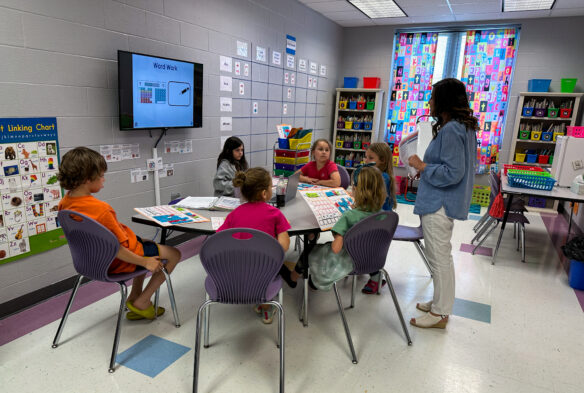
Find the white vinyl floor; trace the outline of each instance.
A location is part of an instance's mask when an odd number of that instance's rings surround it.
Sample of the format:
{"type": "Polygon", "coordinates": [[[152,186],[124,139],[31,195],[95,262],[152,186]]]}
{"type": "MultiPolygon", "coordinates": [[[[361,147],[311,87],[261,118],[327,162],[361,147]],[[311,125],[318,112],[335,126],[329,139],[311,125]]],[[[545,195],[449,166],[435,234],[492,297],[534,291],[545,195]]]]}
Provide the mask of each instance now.
{"type": "MultiPolygon", "coordinates": [[[[527,226],[527,264],[520,263],[511,225],[506,232],[496,265],[492,267],[490,258],[459,251],[461,243],[469,243],[476,220],[457,221],[452,242],[457,281],[456,298],[465,316],[452,315],[445,330],[426,330],[407,325],[414,344],[408,347],[387,286],[380,296],[357,294],[356,308],[345,310],[360,363],[353,365],[333,292],[309,292],[309,326],[304,328],[297,318],[302,286],[284,289],[286,393],[319,392],[445,392],[580,393],[584,391],[584,313],[560,263],[560,259],[539,214],[528,214],[531,224],[527,226]],[[479,319],[472,317],[475,306],[479,319]]],[[[205,299],[203,284],[205,274],[197,256],[180,264],[172,275],[182,326],[175,329],[165,286],[161,292],[161,304],[167,308],[167,314],[153,322],[124,320],[119,354],[149,336],[170,345],[170,349],[149,351],[149,346],[138,346],[132,357],[145,368],[155,368],[158,357],[177,358],[153,377],[120,364],[112,375],[107,372],[120,294],[112,295],[70,315],[58,349],[52,349],[51,345],[59,320],[0,347],[0,393],[34,392],[52,393],[75,392],[190,392],[192,388],[196,309],[205,299]],[[176,355],[177,348],[182,348],[183,355],[176,355]]],[[[277,324],[263,325],[250,306],[231,306],[217,305],[211,311],[210,347],[201,351],[199,392],[276,392],[278,388],[278,352],[276,341],[277,324]]],[[[406,320],[422,314],[415,309],[416,302],[430,300],[433,281],[412,244],[392,242],[386,264],[406,320]]],[[[418,218],[412,214],[412,206],[399,204],[400,224],[418,226],[418,218]]],[[[345,308],[350,302],[350,279],[339,285],[345,308]]],[[[497,239],[494,235],[482,245],[493,248],[497,239]]],[[[360,277],[358,284],[359,292],[368,277],[360,277]]]]}

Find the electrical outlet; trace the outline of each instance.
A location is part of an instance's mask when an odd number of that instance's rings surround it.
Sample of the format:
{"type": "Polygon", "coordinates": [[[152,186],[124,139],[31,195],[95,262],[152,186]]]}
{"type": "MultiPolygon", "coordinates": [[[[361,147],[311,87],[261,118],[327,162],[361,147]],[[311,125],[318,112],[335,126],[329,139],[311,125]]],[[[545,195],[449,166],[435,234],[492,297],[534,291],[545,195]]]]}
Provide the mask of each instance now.
{"type": "Polygon", "coordinates": [[[179,198],[180,198],[181,194],[180,196],[180,193],[171,193],[171,201],[173,201],[179,198]]]}
{"type": "Polygon", "coordinates": [[[584,164],[583,160],[575,160],[577,161],[572,161],[572,166],[574,170],[577,170],[584,169],[584,164]]]}

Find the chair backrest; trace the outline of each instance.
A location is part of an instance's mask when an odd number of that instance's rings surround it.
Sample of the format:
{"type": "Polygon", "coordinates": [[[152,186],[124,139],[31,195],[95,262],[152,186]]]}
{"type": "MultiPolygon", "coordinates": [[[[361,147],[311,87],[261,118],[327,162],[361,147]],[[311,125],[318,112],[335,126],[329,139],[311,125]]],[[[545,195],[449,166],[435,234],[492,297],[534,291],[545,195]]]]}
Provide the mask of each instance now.
{"type": "Polygon", "coordinates": [[[499,193],[501,180],[499,176],[496,172],[492,171],[489,174],[489,183],[491,190],[489,198],[489,210],[494,200],[499,193]]]}
{"type": "Polygon", "coordinates": [[[234,228],[219,232],[207,239],[201,248],[200,257],[203,266],[217,289],[217,299],[212,299],[222,303],[241,304],[261,303],[272,299],[265,299],[268,286],[275,278],[283,264],[284,258],[284,251],[276,239],[261,231],[245,228],[234,228]]]}
{"type": "Polygon", "coordinates": [[[338,171],[340,175],[341,181],[341,186],[345,189],[349,188],[350,182],[350,176],[348,172],[344,166],[338,165],[337,164],[338,171]]]}
{"type": "Polygon", "coordinates": [[[375,214],[364,219],[357,223],[346,232],[343,243],[345,248],[353,260],[355,268],[352,274],[364,274],[373,272],[381,269],[385,264],[389,247],[397,227],[399,220],[398,214],[392,211],[384,211],[375,214]]]}
{"type": "Polygon", "coordinates": [[[96,221],[80,213],[70,210],[61,210],[58,214],[58,219],[67,239],[75,268],[78,273],[94,280],[110,282],[111,281],[108,275],[108,269],[111,263],[116,256],[120,246],[119,242],[113,233],[105,227],[96,221]]]}

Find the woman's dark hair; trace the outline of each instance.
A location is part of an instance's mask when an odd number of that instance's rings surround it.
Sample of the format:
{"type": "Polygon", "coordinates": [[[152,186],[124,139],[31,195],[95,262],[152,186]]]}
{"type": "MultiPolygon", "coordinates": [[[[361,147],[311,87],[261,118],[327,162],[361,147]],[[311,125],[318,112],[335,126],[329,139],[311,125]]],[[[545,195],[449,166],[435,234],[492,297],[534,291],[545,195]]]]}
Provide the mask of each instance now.
{"type": "Polygon", "coordinates": [[[248,169],[248,164],[245,157],[245,152],[239,161],[235,160],[233,157],[233,151],[241,146],[243,146],[243,142],[240,138],[231,136],[227,139],[224,144],[223,149],[218,158],[217,163],[217,168],[218,168],[222,160],[228,160],[231,164],[235,166],[236,170],[240,171],[244,171],[248,169]]]}
{"type": "Polygon", "coordinates": [[[260,167],[254,167],[245,172],[241,171],[236,172],[235,177],[232,184],[236,187],[240,187],[242,196],[249,202],[253,202],[262,201],[262,192],[265,191],[270,190],[272,186],[272,178],[269,172],[260,167]]]}
{"type": "Polygon", "coordinates": [[[473,116],[473,112],[470,108],[465,86],[460,80],[453,78],[448,78],[440,81],[433,85],[431,100],[433,100],[433,111],[429,114],[438,120],[432,126],[433,139],[436,137],[440,129],[444,124],[444,120],[441,114],[448,113],[452,119],[464,124],[467,130],[475,131],[479,130],[479,124],[477,119],[473,116]]]}

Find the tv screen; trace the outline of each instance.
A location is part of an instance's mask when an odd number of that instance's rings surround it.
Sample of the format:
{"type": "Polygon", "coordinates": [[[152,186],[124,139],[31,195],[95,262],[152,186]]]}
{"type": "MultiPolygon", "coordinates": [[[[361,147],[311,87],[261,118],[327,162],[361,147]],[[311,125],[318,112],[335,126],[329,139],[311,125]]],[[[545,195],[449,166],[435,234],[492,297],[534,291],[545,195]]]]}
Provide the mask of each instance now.
{"type": "Polygon", "coordinates": [[[118,51],[119,120],[120,130],[164,128],[202,127],[203,68],[202,64],[123,51],[118,51]]]}

